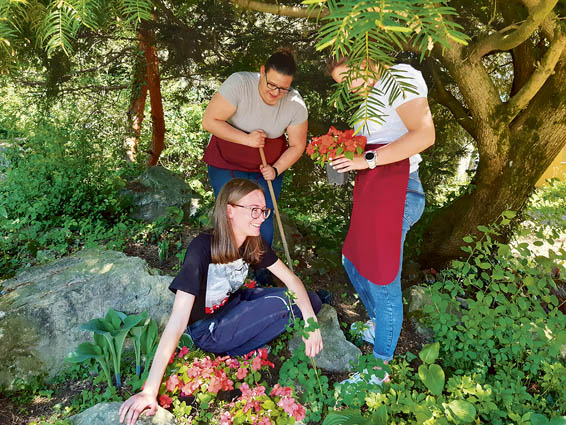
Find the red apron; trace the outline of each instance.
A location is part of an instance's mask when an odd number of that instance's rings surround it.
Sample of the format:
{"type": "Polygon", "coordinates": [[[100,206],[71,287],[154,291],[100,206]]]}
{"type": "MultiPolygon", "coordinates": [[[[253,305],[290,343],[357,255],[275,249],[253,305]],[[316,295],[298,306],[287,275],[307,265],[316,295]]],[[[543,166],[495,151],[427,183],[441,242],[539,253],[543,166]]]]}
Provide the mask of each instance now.
{"type": "MultiPolygon", "coordinates": [[[[357,172],[353,195],[353,206],[349,230],[343,246],[342,253],[356,268],[361,275],[373,283],[379,285],[385,285],[391,283],[399,272],[401,247],[402,225],[410,167],[409,158],[398,162],[379,166],[372,170],[366,169],[357,172]]],[[[366,145],[366,150],[374,149],[382,145],[366,145]]]]}
{"type": "MultiPolygon", "coordinates": [[[[225,140],[212,135],[203,157],[204,162],[210,165],[218,168],[249,172],[260,172],[259,168],[262,163],[258,147],[254,148],[225,140]]],[[[282,154],[287,148],[287,141],[284,134],[279,137],[272,139],[265,139],[264,151],[267,163],[271,165],[277,161],[282,154]]]]}

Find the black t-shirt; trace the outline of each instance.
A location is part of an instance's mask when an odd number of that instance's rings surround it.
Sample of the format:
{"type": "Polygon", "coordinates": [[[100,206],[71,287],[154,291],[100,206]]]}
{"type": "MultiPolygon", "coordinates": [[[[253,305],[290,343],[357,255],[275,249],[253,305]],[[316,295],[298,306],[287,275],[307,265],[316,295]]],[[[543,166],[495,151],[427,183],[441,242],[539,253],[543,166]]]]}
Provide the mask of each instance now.
{"type": "MultiPolygon", "coordinates": [[[[175,293],[179,290],[189,293],[196,297],[189,320],[189,325],[203,318],[208,314],[212,314],[220,310],[232,294],[238,290],[243,284],[247,275],[249,266],[242,258],[226,264],[213,264],[211,257],[211,251],[212,233],[201,233],[194,238],[187,249],[183,266],[168,288],[175,293]]],[[[269,267],[274,264],[278,258],[271,248],[264,241],[262,258],[259,264],[252,265],[253,269],[269,267]]]]}

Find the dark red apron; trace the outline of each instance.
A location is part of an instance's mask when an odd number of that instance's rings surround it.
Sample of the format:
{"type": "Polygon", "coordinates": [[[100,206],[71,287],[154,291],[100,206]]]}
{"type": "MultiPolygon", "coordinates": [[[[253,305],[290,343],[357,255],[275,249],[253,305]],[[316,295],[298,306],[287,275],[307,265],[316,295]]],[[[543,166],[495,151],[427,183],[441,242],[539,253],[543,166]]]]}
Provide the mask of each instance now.
{"type": "MultiPolygon", "coordinates": [[[[353,197],[353,206],[349,230],[343,246],[342,253],[356,268],[361,275],[373,283],[379,285],[386,285],[393,281],[399,271],[401,247],[402,225],[410,167],[409,158],[395,163],[378,166],[372,170],[367,169],[358,171],[356,176],[353,197]]],[[[366,145],[366,150],[375,149],[383,145],[366,145]]]]}
{"type": "MultiPolygon", "coordinates": [[[[210,165],[218,168],[250,172],[260,172],[259,168],[262,163],[258,148],[254,148],[225,140],[212,135],[203,157],[204,162],[210,165]]],[[[287,148],[287,141],[284,134],[277,138],[265,140],[264,151],[267,163],[271,165],[275,163],[287,148]]]]}

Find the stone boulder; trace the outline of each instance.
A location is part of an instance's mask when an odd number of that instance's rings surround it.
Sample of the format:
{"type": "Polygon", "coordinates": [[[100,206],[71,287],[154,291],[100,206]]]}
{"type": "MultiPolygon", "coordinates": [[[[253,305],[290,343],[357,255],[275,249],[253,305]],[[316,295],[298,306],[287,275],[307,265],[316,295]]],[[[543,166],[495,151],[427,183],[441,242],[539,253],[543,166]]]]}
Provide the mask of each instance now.
{"type": "Polygon", "coordinates": [[[434,335],[431,329],[423,325],[420,320],[424,315],[424,310],[425,305],[432,303],[432,298],[426,287],[415,285],[406,289],[403,294],[405,299],[407,300],[406,316],[413,326],[417,334],[421,336],[424,341],[431,344],[434,335]]]}
{"type": "MultiPolygon", "coordinates": [[[[360,349],[346,339],[339,325],[336,310],[328,304],[324,304],[317,315],[318,323],[319,323],[324,346],[323,350],[315,357],[316,365],[322,369],[333,372],[343,372],[352,370],[351,362],[356,362],[361,353],[360,349]]],[[[296,334],[289,342],[289,349],[292,353],[301,345],[302,339],[296,334]]]]}
{"type": "MultiPolygon", "coordinates": [[[[119,409],[122,403],[118,402],[101,403],[94,406],[77,415],[72,416],[69,420],[73,425],[122,425],[119,421],[119,409]]],[[[172,413],[158,406],[158,410],[154,416],[147,416],[143,414],[139,416],[136,425],[177,425],[177,421],[172,413]]]]}
{"type": "Polygon", "coordinates": [[[129,314],[145,312],[163,328],[169,316],[174,296],[167,288],[173,277],[154,275],[144,260],[113,251],[90,249],[45,265],[33,267],[18,274],[13,278],[3,282],[4,295],[0,296],[0,365],[0,387],[9,386],[16,377],[24,378],[42,373],[53,375],[62,368],[65,356],[76,348],[80,343],[93,340],[92,333],[81,330],[80,325],[92,319],[103,317],[110,308],[129,314]]]}
{"type": "Polygon", "coordinates": [[[200,202],[200,197],[192,191],[186,182],[179,176],[161,166],[154,166],[148,168],[145,172],[138,177],[127,184],[123,194],[131,198],[134,206],[131,216],[136,219],[152,222],[160,217],[167,216],[167,207],[175,207],[183,209],[185,219],[196,212],[200,202]]]}

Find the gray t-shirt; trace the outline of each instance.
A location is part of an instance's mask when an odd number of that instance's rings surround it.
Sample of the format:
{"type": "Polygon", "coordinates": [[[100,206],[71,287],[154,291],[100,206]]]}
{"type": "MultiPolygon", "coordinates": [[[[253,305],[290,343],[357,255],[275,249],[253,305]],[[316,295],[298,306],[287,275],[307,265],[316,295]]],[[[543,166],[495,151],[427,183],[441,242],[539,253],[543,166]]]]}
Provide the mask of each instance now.
{"type": "Polygon", "coordinates": [[[259,93],[258,86],[260,74],[249,72],[239,72],[231,75],[221,86],[217,91],[236,107],[236,112],[226,121],[234,127],[247,133],[260,129],[266,132],[268,138],[276,138],[282,135],[289,126],[301,124],[308,119],[308,112],[305,104],[299,93],[294,88],[285,96],[280,99],[275,105],[267,105],[262,99],[259,93]]]}

